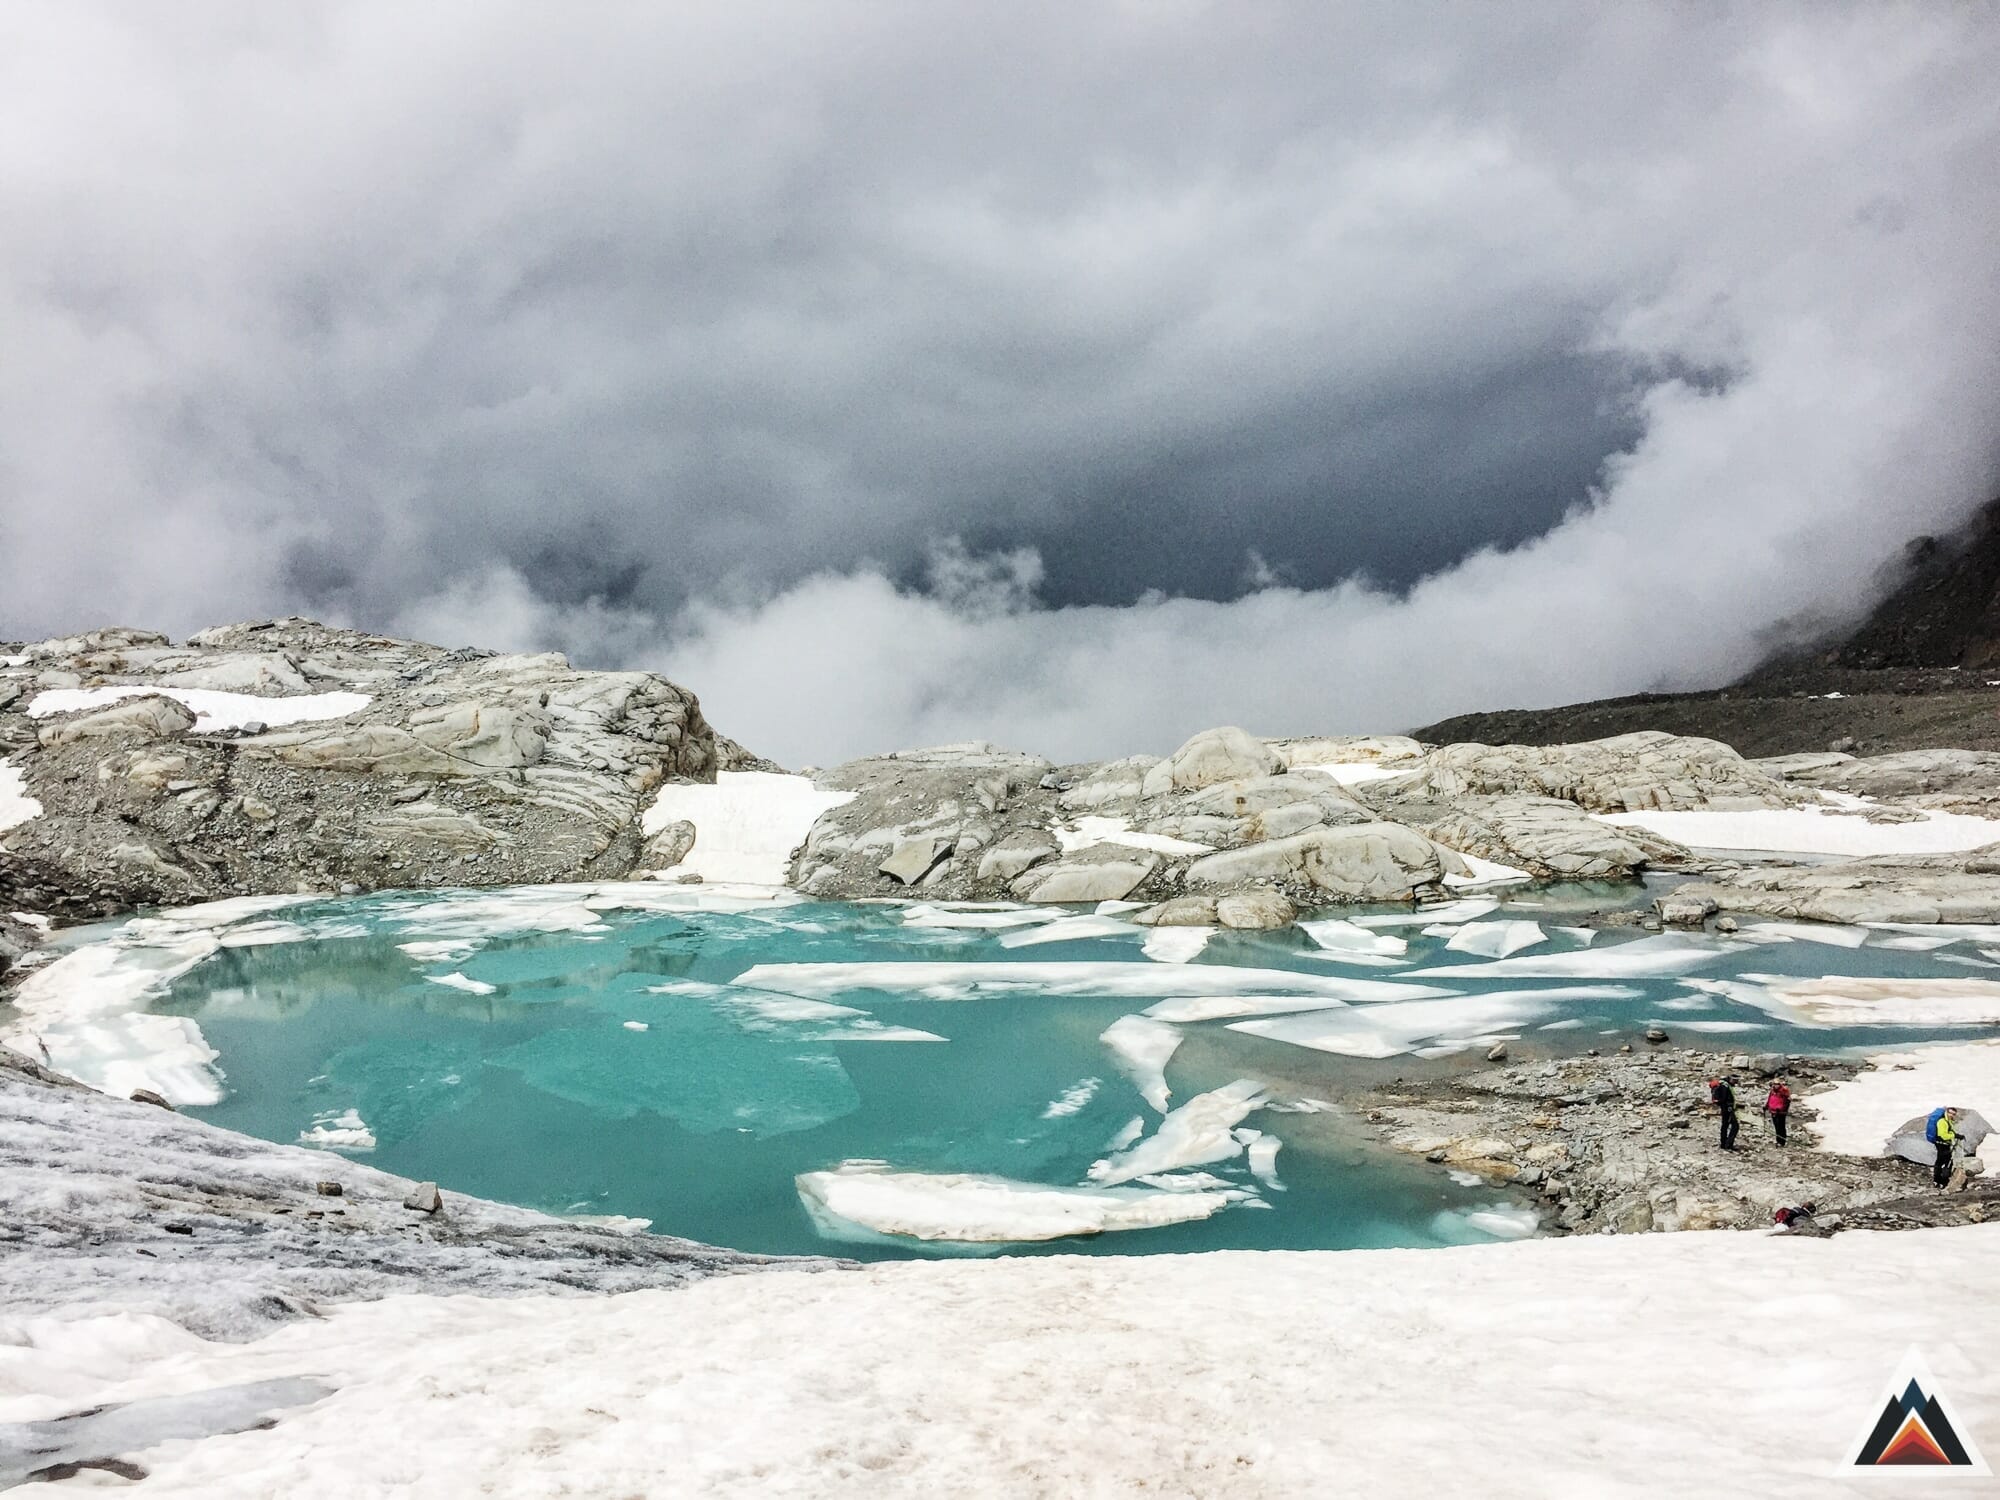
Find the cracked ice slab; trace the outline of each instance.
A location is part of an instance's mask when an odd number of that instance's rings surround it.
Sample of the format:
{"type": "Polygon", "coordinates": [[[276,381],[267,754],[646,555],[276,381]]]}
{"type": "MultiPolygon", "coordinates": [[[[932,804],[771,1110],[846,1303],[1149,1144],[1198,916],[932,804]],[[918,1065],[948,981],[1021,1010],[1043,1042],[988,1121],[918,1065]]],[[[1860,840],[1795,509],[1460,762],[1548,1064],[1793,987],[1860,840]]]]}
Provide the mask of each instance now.
{"type": "MultiPolygon", "coordinates": [[[[1292,993],[1366,1002],[1440,997],[1455,991],[1410,984],[1281,970],[1213,965],[1184,966],[1139,962],[962,962],[870,961],[756,964],[736,978],[737,985],[813,997],[871,991],[932,1000],[962,1000],[989,994],[1032,993],[1050,996],[1110,995],[1140,997],[1292,993]]],[[[1433,971],[1451,975],[1471,969],[1433,971]]]]}
{"type": "Polygon", "coordinates": [[[1059,1187],[975,1174],[900,1172],[847,1163],[837,1170],[800,1174],[796,1180],[798,1194],[822,1234],[835,1239],[856,1238],[845,1226],[902,1238],[973,1243],[1037,1242],[1073,1236],[1144,1229],[1208,1218],[1244,1195],[1239,1191],[1168,1191],[1121,1187],[1059,1187]]]}
{"type": "Polygon", "coordinates": [[[1491,977],[1614,978],[1669,977],[1681,975],[1733,953],[1744,951],[1745,946],[1691,935],[1667,933],[1606,947],[1505,958],[1483,963],[1444,966],[1408,971],[1415,977],[1466,979],[1491,977]]]}
{"type": "Polygon", "coordinates": [[[1234,1132],[1234,1127],[1269,1099],[1264,1085],[1256,1080],[1242,1079],[1196,1096],[1163,1117],[1154,1133],[1112,1156],[1093,1163],[1088,1174],[1093,1183],[1109,1186],[1148,1176],[1230,1160],[1242,1154],[1245,1144],[1234,1132]]]}
{"type": "Polygon", "coordinates": [[[1504,1030],[1515,1029],[1540,1019],[1571,1001],[1633,999],[1643,992],[1632,987],[1606,985],[1504,991],[1446,999],[1359,1007],[1232,1023],[1228,1029],[1318,1051],[1361,1058],[1385,1058],[1412,1052],[1428,1043],[1442,1043],[1455,1052],[1504,1030]]]}
{"type": "Polygon", "coordinates": [[[1537,922],[1525,920],[1476,921],[1448,929],[1447,950],[1502,960],[1516,952],[1536,946],[1545,941],[1545,934],[1537,922]]]}

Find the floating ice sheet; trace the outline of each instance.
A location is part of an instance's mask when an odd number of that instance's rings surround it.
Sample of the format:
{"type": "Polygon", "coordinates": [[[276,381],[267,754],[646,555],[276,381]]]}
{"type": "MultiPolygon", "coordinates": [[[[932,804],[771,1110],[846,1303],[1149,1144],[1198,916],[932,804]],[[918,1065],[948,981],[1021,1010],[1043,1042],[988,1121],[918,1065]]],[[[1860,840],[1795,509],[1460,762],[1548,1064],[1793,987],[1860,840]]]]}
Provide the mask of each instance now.
{"type": "Polygon", "coordinates": [[[1446,944],[1448,950],[1498,959],[1503,959],[1516,952],[1537,946],[1545,940],[1545,935],[1537,922],[1523,920],[1477,921],[1461,925],[1452,931],[1446,944]]]}
{"type": "Polygon", "coordinates": [[[901,920],[905,926],[979,930],[986,929],[1007,929],[1045,923],[1058,917],[1059,913],[1046,908],[1006,907],[962,907],[915,903],[903,909],[901,920]]]}
{"type": "Polygon", "coordinates": [[[1163,1071],[1183,1037],[1176,1027],[1154,1018],[1134,1015],[1122,1017],[1104,1031],[1099,1038],[1113,1053],[1119,1067],[1132,1081],[1148,1104],[1161,1113],[1166,1113],[1170,1093],[1163,1071]]]}
{"type": "Polygon", "coordinates": [[[1008,949],[1058,942],[1076,941],[1100,938],[1133,938],[1145,931],[1116,916],[1079,915],[1058,918],[1045,924],[1007,932],[997,938],[1000,945],[1008,949]]]}
{"type": "Polygon", "coordinates": [[[1143,1012],[1149,1017],[1168,1022],[1189,1023],[1234,1017],[1269,1015],[1342,1008],[1348,1001],[1326,996],[1296,996],[1221,995],[1178,997],[1158,1002],[1143,1012]]]}
{"type": "Polygon", "coordinates": [[[16,1018],[0,1032],[0,1040],[33,1058],[45,1052],[52,1067],[107,1093],[123,1097],[140,1088],[151,1089],[178,1106],[212,1105],[222,1098],[220,1079],[212,1065],[217,1057],[191,1019],[145,1013],[145,1002],[219,949],[216,933],[200,929],[142,945],[116,939],[77,949],[30,973],[12,995],[16,1018]]]}
{"type": "Polygon", "coordinates": [[[799,1195],[824,1235],[845,1239],[844,1226],[856,1226],[875,1233],[920,1240],[984,1243],[1037,1242],[1073,1236],[1151,1228],[1206,1219],[1242,1195],[1221,1191],[1178,1192],[1116,1187],[1058,1187],[974,1174],[900,1172],[847,1166],[835,1170],[802,1174],[796,1179],[799,1195]]]}
{"type": "Polygon", "coordinates": [[[1743,945],[1692,935],[1666,933],[1615,945],[1549,954],[1532,954],[1480,963],[1438,967],[1409,971],[1416,978],[1470,979],[1492,977],[1611,978],[1674,977],[1719,960],[1730,953],[1742,951],[1743,945]]]}
{"type": "Polygon", "coordinates": [[[488,995],[496,992],[497,986],[486,982],[471,978],[460,972],[456,971],[442,975],[426,976],[428,982],[478,995],[488,995]]]}
{"type": "Polygon", "coordinates": [[[1380,933],[1351,921],[1340,919],[1302,921],[1297,924],[1321,950],[1344,955],[1356,954],[1373,958],[1396,959],[1405,956],[1408,948],[1408,939],[1380,933]]]}
{"type": "Polygon", "coordinates": [[[1638,997],[1642,992],[1625,986],[1575,986],[1495,992],[1443,999],[1360,1006],[1232,1023],[1229,1029],[1320,1051],[1361,1058],[1385,1058],[1413,1051],[1427,1043],[1449,1042],[1449,1051],[1461,1050],[1498,1032],[1531,1023],[1569,1002],[1595,1000],[1624,1000],[1638,997]]]}
{"type": "Polygon", "coordinates": [[[1142,950],[1148,958],[1158,962],[1181,964],[1188,963],[1200,954],[1215,935],[1215,929],[1207,927],[1157,927],[1148,932],[1142,944],[1142,950]]]}
{"type": "Polygon", "coordinates": [[[1846,948],[1860,948],[1871,935],[1866,927],[1829,923],[1770,921],[1757,922],[1744,927],[1735,934],[1736,940],[1757,943],[1802,941],[1846,948]]]}
{"type": "Polygon", "coordinates": [[[1937,1026],[2000,1024],[2000,981],[1985,979],[1898,978],[1830,976],[1814,978],[1746,973],[1741,982],[1743,987],[1758,986],[1772,999],[1823,1025],[1877,1025],[1888,1024],[1937,1026]]]}
{"type": "Polygon", "coordinates": [[[1206,964],[1188,966],[1108,961],[1048,962],[868,962],[758,963],[735,981],[743,986],[811,996],[834,995],[871,991],[932,1000],[960,1000],[993,994],[1082,995],[1148,997],[1200,994],[1296,993],[1362,1001],[1426,998],[1453,992],[1424,986],[1291,971],[1206,964]]]}
{"type": "Polygon", "coordinates": [[[1264,1086],[1255,1080],[1243,1079],[1193,1097],[1163,1118],[1153,1135],[1090,1167],[1090,1181],[1107,1187],[1147,1175],[1230,1160],[1242,1153],[1244,1144],[1233,1134],[1234,1126],[1266,1101],[1264,1086]]]}
{"type": "Polygon", "coordinates": [[[1498,909],[1501,903],[1495,898],[1469,897],[1404,913],[1365,915],[1354,919],[1356,925],[1368,928],[1388,928],[1460,923],[1484,916],[1498,909]]]}
{"type": "Polygon", "coordinates": [[[357,1110],[351,1109],[327,1113],[315,1118],[311,1126],[299,1134],[298,1144],[343,1152],[362,1153],[374,1151],[378,1140],[357,1110]]]}

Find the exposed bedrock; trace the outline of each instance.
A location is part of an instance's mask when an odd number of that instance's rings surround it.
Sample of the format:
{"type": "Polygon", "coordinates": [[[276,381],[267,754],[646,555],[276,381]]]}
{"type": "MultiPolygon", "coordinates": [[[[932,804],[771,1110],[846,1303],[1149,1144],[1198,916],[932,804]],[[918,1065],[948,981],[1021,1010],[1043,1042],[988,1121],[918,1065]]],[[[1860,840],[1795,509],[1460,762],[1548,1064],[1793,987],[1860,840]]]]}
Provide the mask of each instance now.
{"type": "Polygon", "coordinates": [[[1718,914],[1740,913],[1827,922],[2000,923],[2000,842],[1967,853],[1879,856],[1811,866],[1730,869],[1716,872],[1706,881],[1679,886],[1656,902],[1662,920],[1672,925],[1697,925],[1718,914]]]}
{"type": "Polygon", "coordinates": [[[1138,756],[1064,767],[985,744],[945,746],[855,761],[820,776],[820,785],[855,796],[821,816],[794,859],[794,883],[828,899],[922,894],[927,898],[1056,902],[1209,900],[1172,909],[1220,924],[1213,898],[1220,893],[1264,893],[1266,907],[1419,899],[1480,876],[1467,854],[1545,879],[1623,878],[1650,867],[1700,868],[1686,851],[1667,839],[1602,822],[1590,813],[1633,808],[1782,807],[1815,796],[1747,763],[1723,745],[1643,733],[1600,744],[1544,748],[1461,745],[1431,749],[1396,735],[1259,739],[1234,726],[1199,732],[1167,757],[1138,756]]]}
{"type": "MultiPolygon", "coordinates": [[[[714,780],[719,746],[693,695],[654,673],[577,671],[560,655],[503,655],[430,646],[290,619],[212,628],[177,646],[155,633],[118,629],[7,649],[0,673],[0,906],[77,916],[245,893],[524,883],[631,875],[648,857],[639,822],[657,787],[668,779],[714,780]]],[[[754,760],[731,743],[732,760],[754,760]]]]}

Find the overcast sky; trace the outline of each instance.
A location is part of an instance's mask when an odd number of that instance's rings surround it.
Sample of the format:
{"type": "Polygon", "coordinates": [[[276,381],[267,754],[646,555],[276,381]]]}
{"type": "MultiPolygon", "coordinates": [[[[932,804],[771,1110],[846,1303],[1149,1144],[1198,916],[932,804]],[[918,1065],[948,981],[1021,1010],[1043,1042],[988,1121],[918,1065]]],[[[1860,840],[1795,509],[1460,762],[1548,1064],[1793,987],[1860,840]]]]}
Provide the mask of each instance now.
{"type": "Polygon", "coordinates": [[[1951,525],[2000,489],[2000,12],[1984,5],[1503,5],[747,3],[720,5],[14,0],[0,57],[0,639],[121,622],[170,630],[280,612],[667,673],[699,693],[718,727],[795,765],[920,742],[985,737],[1063,757],[1160,750],[1217,721],[1268,733],[1397,729],[1446,713],[1719,681],[1785,638],[1857,610],[1903,539],[1951,525]]]}

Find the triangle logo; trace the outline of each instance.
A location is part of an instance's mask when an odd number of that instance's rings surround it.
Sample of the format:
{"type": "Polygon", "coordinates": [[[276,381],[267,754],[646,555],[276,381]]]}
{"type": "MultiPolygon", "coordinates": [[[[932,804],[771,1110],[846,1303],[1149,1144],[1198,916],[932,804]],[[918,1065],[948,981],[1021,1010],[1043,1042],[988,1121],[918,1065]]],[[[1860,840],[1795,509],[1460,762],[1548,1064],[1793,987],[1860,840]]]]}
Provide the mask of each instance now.
{"type": "Polygon", "coordinates": [[[1990,1478],[1992,1473],[1947,1402],[1936,1380],[1914,1349],[1906,1355],[1849,1456],[1845,1468],[1924,1470],[1990,1478]]]}

